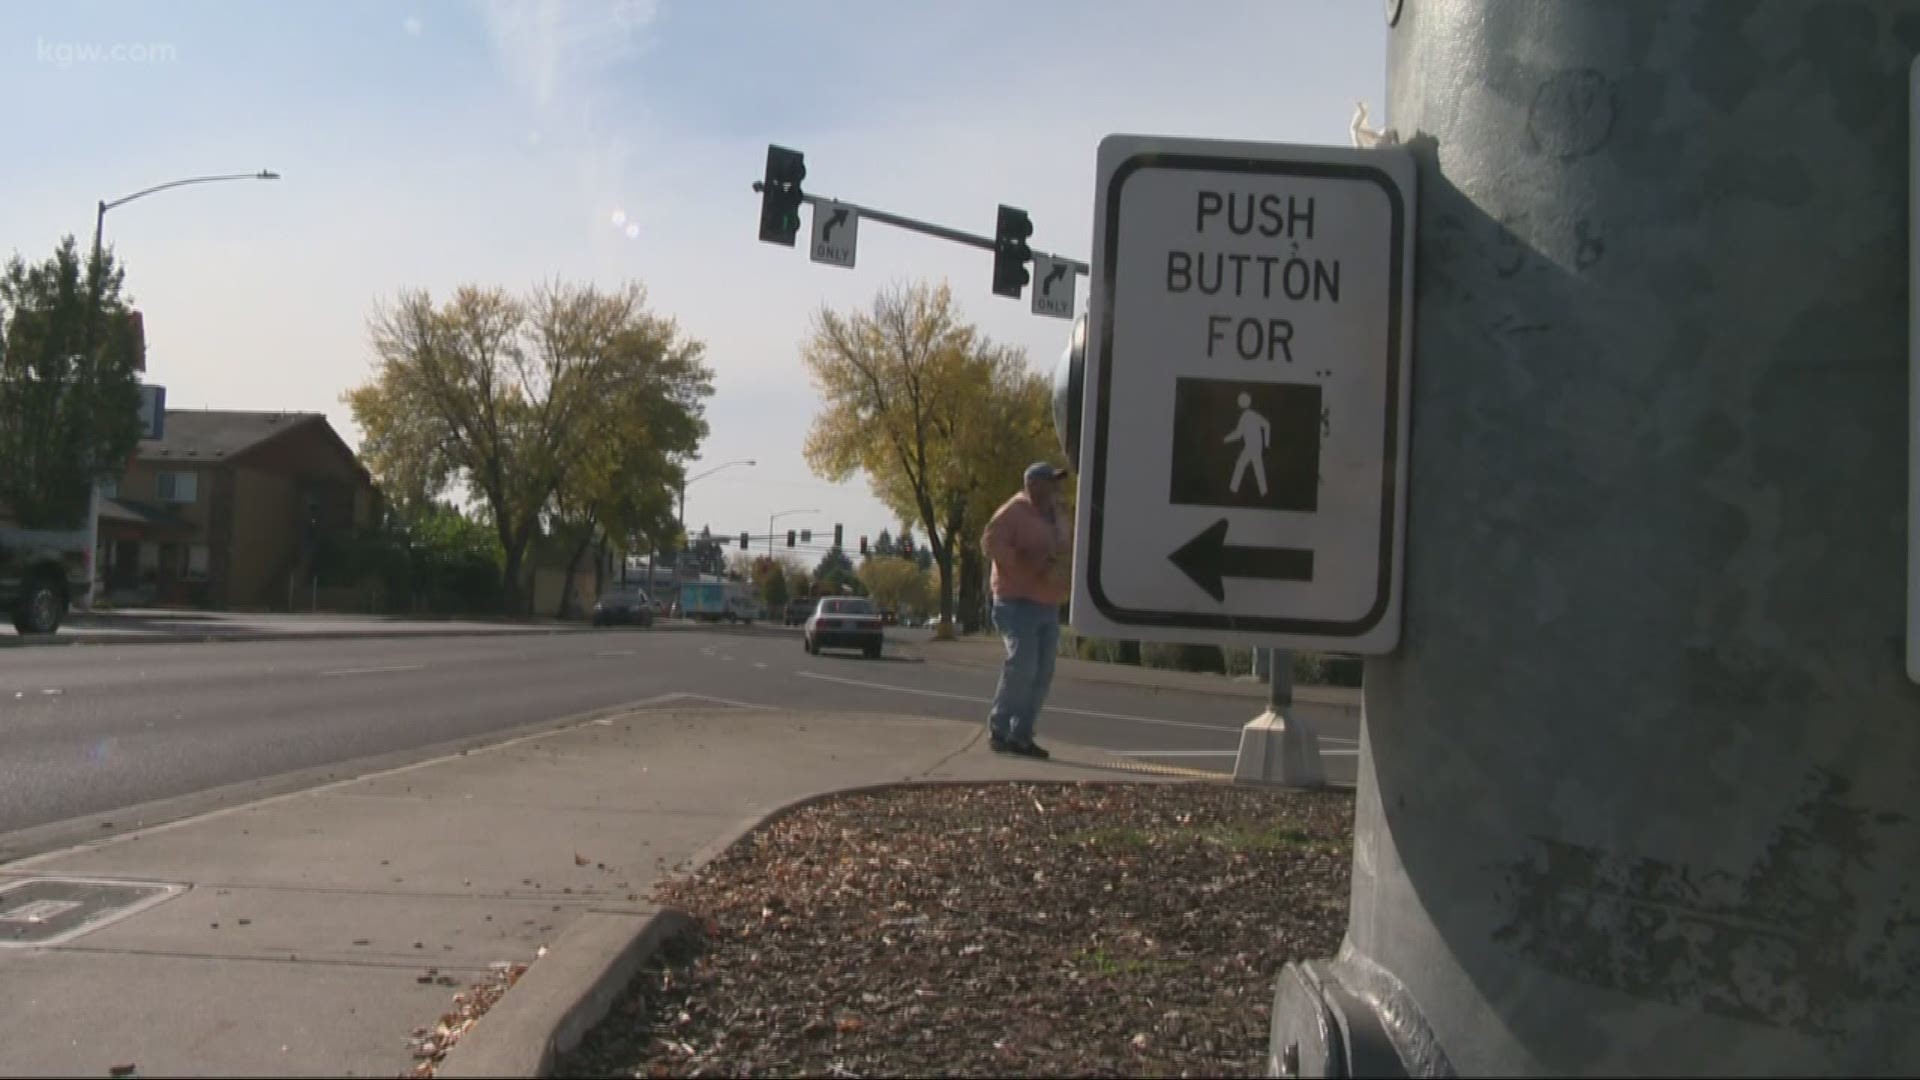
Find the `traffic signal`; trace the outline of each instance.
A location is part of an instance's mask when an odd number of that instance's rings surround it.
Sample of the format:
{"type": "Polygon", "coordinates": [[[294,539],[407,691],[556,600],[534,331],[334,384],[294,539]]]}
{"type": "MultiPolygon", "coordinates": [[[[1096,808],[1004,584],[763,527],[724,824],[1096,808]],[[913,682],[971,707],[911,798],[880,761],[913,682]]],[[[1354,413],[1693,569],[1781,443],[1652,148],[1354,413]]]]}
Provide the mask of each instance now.
{"type": "Polygon", "coordinates": [[[742,550],[748,549],[750,545],[750,536],[748,532],[744,531],[739,534],[739,545],[742,550]]]}
{"type": "Polygon", "coordinates": [[[998,211],[995,239],[992,292],[997,295],[1018,299],[1031,279],[1026,267],[1032,256],[1028,241],[1034,231],[1028,215],[1025,211],[1000,204],[998,211]]]}
{"type": "Polygon", "coordinates": [[[796,537],[796,531],[789,529],[786,535],[786,546],[791,547],[795,547],[796,537]]]}
{"type": "Polygon", "coordinates": [[[837,523],[834,527],[834,533],[833,548],[840,551],[843,547],[843,526],[837,523]]]}
{"type": "Polygon", "coordinates": [[[868,544],[868,540],[866,536],[862,535],[859,539],[859,549],[860,553],[864,558],[869,554],[868,544]]]}
{"type": "Polygon", "coordinates": [[[793,247],[801,225],[800,208],[803,202],[802,182],[806,174],[802,152],[769,144],[762,190],[762,202],[759,240],[793,247]]]}
{"type": "Polygon", "coordinates": [[[802,543],[811,543],[811,529],[801,529],[799,535],[802,543]]]}

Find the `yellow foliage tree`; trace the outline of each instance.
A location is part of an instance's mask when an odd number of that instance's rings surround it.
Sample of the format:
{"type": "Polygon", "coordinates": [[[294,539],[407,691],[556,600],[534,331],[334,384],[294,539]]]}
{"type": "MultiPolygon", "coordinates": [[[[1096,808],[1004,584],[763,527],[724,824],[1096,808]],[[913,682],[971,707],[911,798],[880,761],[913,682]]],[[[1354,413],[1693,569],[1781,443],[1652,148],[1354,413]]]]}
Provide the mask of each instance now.
{"type": "Polygon", "coordinates": [[[809,432],[804,455],[817,475],[836,481],[864,471],[876,496],[905,520],[917,522],[939,568],[938,609],[945,618],[954,615],[955,563],[977,556],[978,535],[991,509],[1018,487],[1021,467],[1052,448],[1046,380],[1027,369],[1024,350],[996,344],[959,318],[948,286],[917,285],[880,292],[869,311],[844,315],[822,308],[801,354],[825,405],[809,432]]]}
{"type": "Polygon", "coordinates": [[[932,576],[911,560],[898,557],[874,557],[864,561],[857,572],[870,597],[881,607],[901,611],[925,612],[932,604],[934,590],[932,576]]]}
{"type": "Polygon", "coordinates": [[[682,336],[674,324],[649,312],[637,284],[612,291],[555,284],[522,299],[498,289],[462,287],[442,306],[423,291],[408,292],[375,313],[370,330],[379,364],[372,381],[343,395],[365,435],[361,454],[401,507],[429,506],[453,484],[462,482],[495,530],[504,554],[506,605],[517,613],[523,555],[543,523],[574,522],[616,534],[660,525],[666,515],[664,493],[706,432],[701,402],[711,391],[711,376],[701,361],[703,345],[682,336]]]}

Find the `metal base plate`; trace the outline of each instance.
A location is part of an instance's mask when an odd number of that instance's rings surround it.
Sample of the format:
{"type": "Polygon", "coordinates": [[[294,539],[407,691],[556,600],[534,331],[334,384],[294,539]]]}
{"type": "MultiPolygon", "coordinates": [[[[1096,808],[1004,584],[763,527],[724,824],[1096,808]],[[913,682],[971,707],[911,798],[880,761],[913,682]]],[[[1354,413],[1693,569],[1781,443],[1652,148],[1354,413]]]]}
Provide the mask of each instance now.
{"type": "Polygon", "coordinates": [[[28,948],[54,946],[110,924],[184,892],[187,886],[177,884],[117,881],[98,879],[41,877],[0,884],[0,948],[28,948]]]}

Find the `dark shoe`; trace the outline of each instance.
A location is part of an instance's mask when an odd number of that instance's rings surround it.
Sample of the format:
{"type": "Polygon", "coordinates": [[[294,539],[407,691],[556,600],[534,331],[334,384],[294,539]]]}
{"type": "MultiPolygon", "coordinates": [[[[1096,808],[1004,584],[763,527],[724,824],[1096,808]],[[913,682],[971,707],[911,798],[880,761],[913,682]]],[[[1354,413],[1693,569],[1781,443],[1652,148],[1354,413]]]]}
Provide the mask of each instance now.
{"type": "Polygon", "coordinates": [[[990,736],[989,745],[991,751],[998,753],[1004,753],[1009,752],[1011,748],[1009,743],[1004,739],[998,736],[990,736]]]}
{"type": "Polygon", "coordinates": [[[1009,744],[1009,751],[1015,755],[1040,759],[1050,759],[1050,752],[1030,741],[1025,743],[1015,744],[1009,744]]]}

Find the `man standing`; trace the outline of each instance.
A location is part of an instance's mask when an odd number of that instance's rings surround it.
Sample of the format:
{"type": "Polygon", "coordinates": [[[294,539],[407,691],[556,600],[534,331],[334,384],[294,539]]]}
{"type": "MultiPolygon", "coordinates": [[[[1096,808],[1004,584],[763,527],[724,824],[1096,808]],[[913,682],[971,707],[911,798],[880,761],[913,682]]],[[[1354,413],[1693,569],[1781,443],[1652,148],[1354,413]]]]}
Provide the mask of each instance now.
{"type": "Polygon", "coordinates": [[[1068,594],[1071,533],[1055,503],[1056,484],[1067,472],[1043,461],[1025,469],[1023,489],[996,510],[983,535],[983,547],[992,564],[993,623],[1005,642],[1006,658],[989,717],[991,749],[1040,759],[1050,755],[1033,741],[1035,724],[1050,687],[1059,641],[1059,606],[1068,594]]]}

